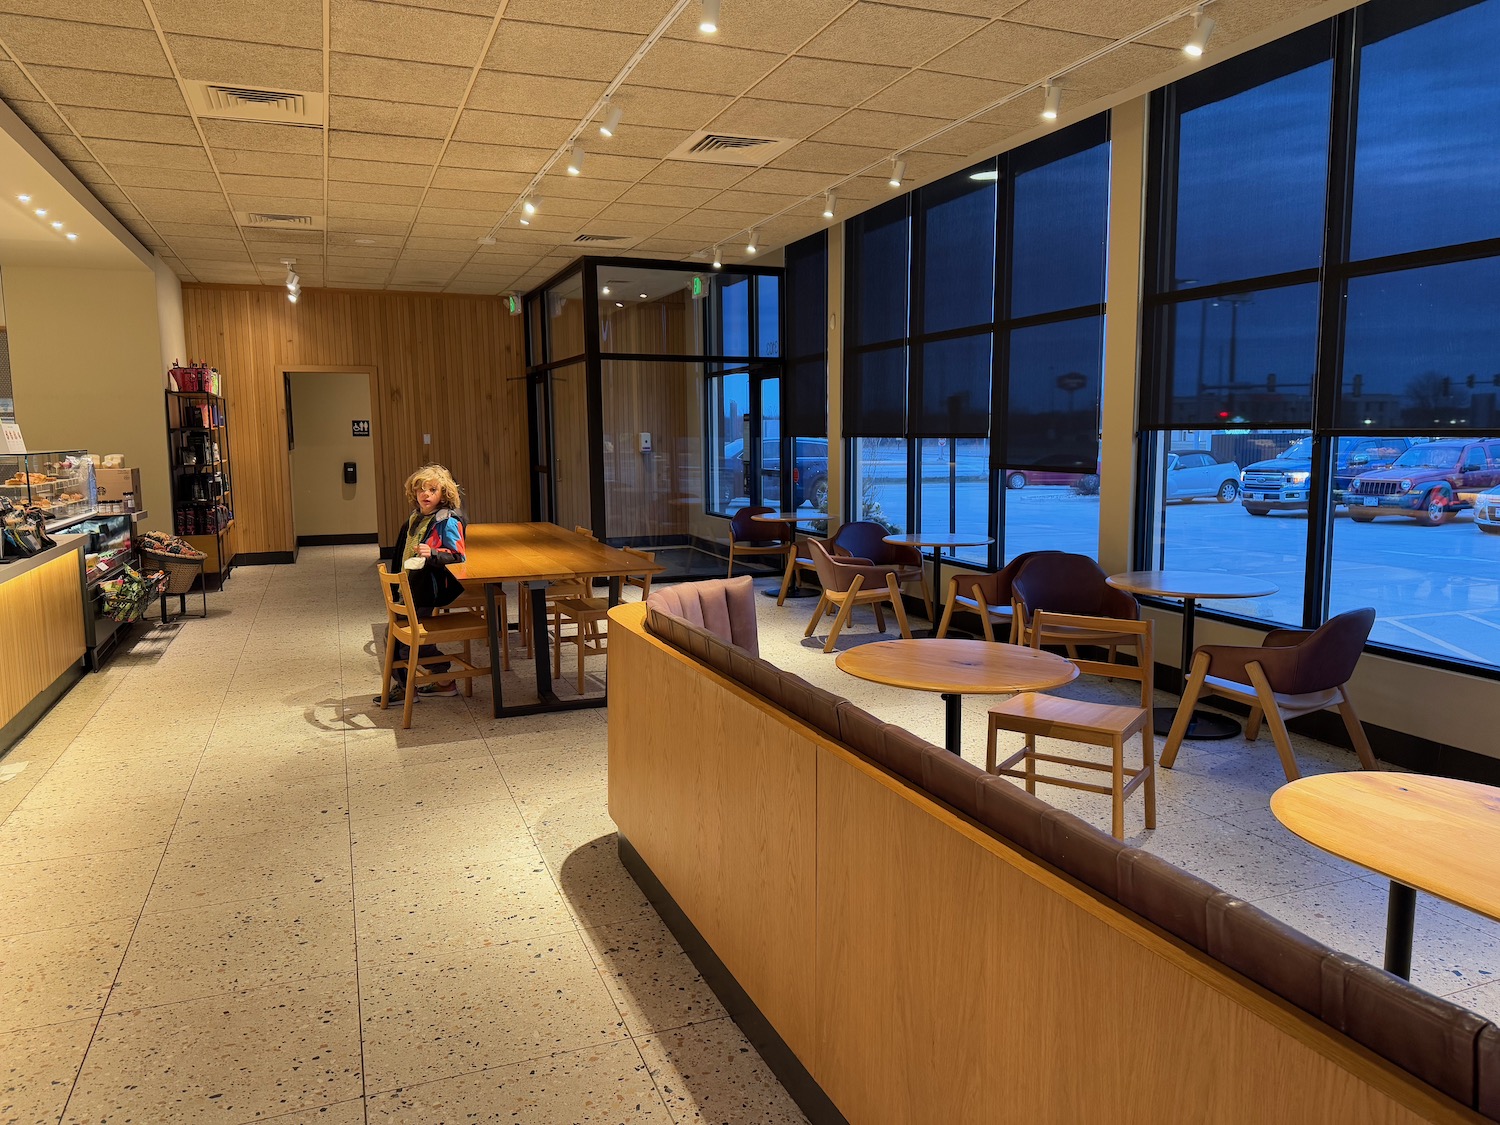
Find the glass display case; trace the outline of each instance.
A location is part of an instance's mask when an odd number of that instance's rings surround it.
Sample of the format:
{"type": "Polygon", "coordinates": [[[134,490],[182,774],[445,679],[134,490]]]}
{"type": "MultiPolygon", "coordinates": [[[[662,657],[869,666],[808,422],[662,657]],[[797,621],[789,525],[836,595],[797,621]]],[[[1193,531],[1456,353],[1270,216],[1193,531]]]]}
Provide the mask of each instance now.
{"type": "Polygon", "coordinates": [[[92,463],[85,450],[32,452],[24,454],[0,454],[0,494],[18,507],[34,507],[46,513],[49,530],[55,530],[94,514],[97,495],[92,463]]]}

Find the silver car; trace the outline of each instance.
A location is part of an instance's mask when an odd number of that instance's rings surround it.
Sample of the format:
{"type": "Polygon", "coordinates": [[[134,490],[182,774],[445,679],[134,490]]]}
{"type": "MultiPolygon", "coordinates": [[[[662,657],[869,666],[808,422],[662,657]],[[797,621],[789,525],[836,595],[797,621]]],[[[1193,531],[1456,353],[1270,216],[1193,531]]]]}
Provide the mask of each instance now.
{"type": "Polygon", "coordinates": [[[1500,534],[1500,488],[1479,493],[1473,500],[1474,523],[1482,532],[1490,534],[1500,534]]]}
{"type": "Polygon", "coordinates": [[[1232,503],[1239,494],[1241,470],[1236,462],[1218,462],[1209,451],[1187,449],[1170,451],[1167,458],[1165,499],[1171,501],[1187,501],[1200,498],[1213,498],[1222,503],[1232,503]]]}

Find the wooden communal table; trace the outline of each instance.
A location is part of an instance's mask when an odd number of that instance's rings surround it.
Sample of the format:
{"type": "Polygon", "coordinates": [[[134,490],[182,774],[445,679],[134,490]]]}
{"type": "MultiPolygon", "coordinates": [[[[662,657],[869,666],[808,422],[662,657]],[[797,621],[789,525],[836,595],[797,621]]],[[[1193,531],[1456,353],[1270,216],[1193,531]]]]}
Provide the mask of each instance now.
{"type": "Polygon", "coordinates": [[[884,537],[885,542],[896,545],[912,546],[917,548],[932,547],[933,579],[933,618],[930,636],[935,636],[944,608],[942,601],[943,589],[941,582],[941,550],[969,546],[986,546],[994,542],[992,537],[955,533],[934,533],[897,534],[884,537]]]}
{"type": "Polygon", "coordinates": [[[858,678],[897,687],[941,693],[946,705],[945,746],[952,753],[961,754],[963,694],[1009,694],[1050,689],[1070,682],[1079,675],[1077,666],[1061,656],[1019,645],[972,640],[920,638],[867,643],[841,652],[836,659],[837,668],[858,678]]]}
{"type": "MultiPolygon", "coordinates": [[[[1185,689],[1189,677],[1194,645],[1195,610],[1197,599],[1225,599],[1263,597],[1278,593],[1279,587],[1274,583],[1221,572],[1178,570],[1129,571],[1106,578],[1108,584],[1133,594],[1183,600],[1179,692],[1185,689]]],[[[1237,736],[1242,732],[1238,722],[1227,716],[1199,709],[1194,711],[1186,732],[1186,738],[1201,740],[1219,740],[1237,736]]],[[[1170,732],[1176,713],[1176,708],[1158,707],[1153,709],[1154,733],[1165,735],[1170,732]]]]}
{"type": "Polygon", "coordinates": [[[1300,778],[1281,787],[1271,796],[1270,810],[1285,827],[1311,844],[1387,877],[1390,881],[1384,968],[1409,979],[1417,889],[1495,920],[1500,920],[1500,788],[1446,778],[1387,772],[1361,771],[1300,778]]]}
{"type": "MultiPolygon", "coordinates": [[[[828,522],[828,513],[813,511],[811,512],[792,512],[760,513],[750,517],[753,522],[764,523],[787,523],[792,531],[791,541],[792,559],[788,562],[792,572],[791,583],[785,595],[790,598],[802,598],[819,596],[818,591],[802,587],[799,583],[795,561],[797,524],[802,523],[828,522]]],[[[780,598],[779,589],[762,590],[762,596],[780,598]]]]}
{"type": "Polygon", "coordinates": [[[451,565],[449,573],[463,581],[484,584],[489,637],[494,717],[502,717],[604,705],[608,694],[563,701],[554,694],[552,683],[545,587],[550,582],[608,577],[610,604],[617,602],[622,575],[659,572],[665,567],[551,523],[473,524],[466,529],[466,563],[451,565]],[[538,702],[505,707],[502,698],[500,647],[506,623],[497,620],[495,588],[505,582],[527,583],[530,592],[538,702]]]}

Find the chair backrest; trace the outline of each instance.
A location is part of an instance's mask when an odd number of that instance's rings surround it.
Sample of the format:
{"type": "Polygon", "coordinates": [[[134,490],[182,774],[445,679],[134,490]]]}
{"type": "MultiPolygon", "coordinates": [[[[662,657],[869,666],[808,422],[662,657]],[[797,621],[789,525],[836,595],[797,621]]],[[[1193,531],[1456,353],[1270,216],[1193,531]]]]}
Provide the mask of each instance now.
{"type": "Polygon", "coordinates": [[[832,539],[838,547],[852,556],[866,558],[876,563],[897,561],[895,546],[884,542],[884,537],[890,533],[883,525],[873,521],[852,521],[843,525],[832,539]]]}
{"type": "Polygon", "coordinates": [[[778,541],[789,541],[792,535],[790,526],[783,522],[774,523],[758,522],[751,517],[763,514],[774,513],[777,509],[766,506],[750,506],[739,510],[732,516],[730,528],[731,538],[737,542],[778,541]]]}
{"type": "Polygon", "coordinates": [[[1139,604],[1131,594],[1107,585],[1107,573],[1092,559],[1085,555],[1063,552],[1044,552],[1029,560],[1019,569],[1012,582],[1013,600],[1021,605],[1027,621],[1038,610],[1087,616],[1132,620],[1140,618],[1139,604]]]}
{"type": "Polygon", "coordinates": [[[415,619],[412,609],[412,599],[408,575],[404,568],[400,569],[393,573],[382,567],[377,571],[388,614],[388,623],[397,628],[409,628],[415,619]]]}
{"type": "MultiPolygon", "coordinates": [[[[640,600],[645,601],[651,594],[652,572],[647,571],[635,574],[628,574],[623,577],[623,585],[637,587],[642,591],[640,600]]],[[[627,546],[623,548],[627,553],[641,558],[648,562],[654,562],[655,556],[654,552],[648,552],[627,546]]]]}
{"type": "Polygon", "coordinates": [[[853,568],[838,564],[820,540],[810,539],[806,544],[820,582],[825,590],[836,592],[846,592],[852,584],[854,576],[853,568]]]}
{"type": "Polygon", "coordinates": [[[1013,597],[1013,585],[1015,578],[1031,559],[1041,555],[1058,552],[1041,550],[1019,553],[997,572],[985,574],[977,573],[961,577],[959,587],[961,593],[970,593],[976,584],[986,603],[992,608],[1003,611],[1009,611],[1013,597]]]}
{"type": "Polygon", "coordinates": [[[1030,638],[1031,648],[1040,649],[1044,643],[1052,643],[1056,638],[1055,630],[1085,630],[1104,631],[1121,636],[1134,636],[1137,664],[1131,665],[1070,657],[1071,661],[1084,673],[1139,682],[1141,686],[1141,706],[1148,709],[1153,705],[1154,677],[1154,628],[1150,619],[1132,621],[1113,618],[1057,613],[1040,609],[1033,617],[1030,638]]]}
{"type": "Polygon", "coordinates": [[[1289,670],[1274,669],[1263,662],[1272,689],[1285,694],[1308,694],[1342,686],[1351,678],[1374,623],[1376,613],[1373,608],[1362,608],[1338,614],[1304,637],[1294,648],[1295,656],[1289,670]]]}
{"type": "Polygon", "coordinates": [[[581,525],[575,525],[574,532],[590,539],[594,539],[596,538],[592,530],[581,525]]]}
{"type": "Polygon", "coordinates": [[[647,600],[648,610],[680,618],[758,656],[758,627],[753,581],[748,575],[736,578],[711,580],[665,586],[654,590],[647,600]]]}

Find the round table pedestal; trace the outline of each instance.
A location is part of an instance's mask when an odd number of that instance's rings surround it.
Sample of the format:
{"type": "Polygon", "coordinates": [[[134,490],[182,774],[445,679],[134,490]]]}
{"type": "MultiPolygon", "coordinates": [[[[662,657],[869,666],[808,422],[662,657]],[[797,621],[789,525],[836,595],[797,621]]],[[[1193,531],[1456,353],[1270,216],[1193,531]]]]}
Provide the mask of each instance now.
{"type": "MultiPolygon", "coordinates": [[[[1236,737],[1242,732],[1238,722],[1230,717],[1202,709],[1195,709],[1185,735],[1187,740],[1223,740],[1236,737]]],[[[1153,729],[1156,734],[1164,736],[1169,733],[1177,713],[1177,708],[1158,706],[1153,709],[1153,729]]]]}

